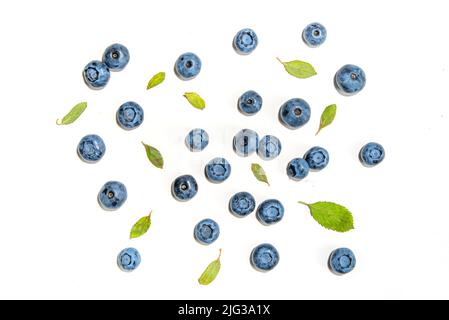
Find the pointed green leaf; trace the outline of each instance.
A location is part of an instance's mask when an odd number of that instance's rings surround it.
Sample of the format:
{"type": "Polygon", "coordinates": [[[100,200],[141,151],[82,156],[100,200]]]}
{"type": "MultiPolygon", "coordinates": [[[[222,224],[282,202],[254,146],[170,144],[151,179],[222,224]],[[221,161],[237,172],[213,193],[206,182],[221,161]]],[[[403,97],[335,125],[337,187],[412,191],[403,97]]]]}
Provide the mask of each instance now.
{"type": "Polygon", "coordinates": [[[76,121],[85,110],[87,107],[87,102],[81,102],[74,106],[69,112],[69,113],[64,116],[62,120],[57,119],[56,122],[57,125],[67,125],[72,123],[76,121]]]}
{"type": "Polygon", "coordinates": [[[214,281],[218,274],[220,270],[221,266],[220,257],[221,259],[221,254],[222,250],[220,248],[219,256],[216,260],[212,261],[207,267],[198,280],[199,284],[204,285],[208,285],[213,281],[214,281]]]}
{"type": "Polygon", "coordinates": [[[290,75],[303,79],[311,77],[317,74],[314,68],[310,63],[298,60],[294,60],[289,62],[284,62],[277,58],[279,62],[283,64],[285,69],[290,75]]]}
{"type": "Polygon", "coordinates": [[[165,79],[165,72],[160,72],[156,74],[149,80],[147,87],[147,91],[148,90],[162,83],[165,79]]]}
{"type": "Polygon", "coordinates": [[[155,148],[142,142],[142,143],[145,148],[146,153],[149,160],[154,166],[162,170],[164,163],[161,153],[155,148]]]}
{"type": "Polygon", "coordinates": [[[317,132],[316,131],[316,135],[325,127],[331,124],[335,118],[336,114],[337,108],[336,104],[333,104],[326,107],[321,116],[319,128],[317,132]]]}
{"type": "Polygon", "coordinates": [[[205,102],[197,93],[193,92],[186,92],[184,95],[184,96],[189,102],[192,106],[196,108],[201,110],[205,108],[206,106],[205,102]]]}
{"type": "Polygon", "coordinates": [[[312,216],[320,225],[327,229],[333,230],[339,232],[346,232],[354,229],[352,213],[345,207],[335,203],[329,202],[317,202],[312,204],[308,204],[304,202],[299,201],[299,203],[306,205],[309,209],[312,216]]]}
{"type": "Polygon", "coordinates": [[[139,237],[145,234],[149,229],[151,225],[151,216],[152,212],[147,216],[143,217],[136,222],[132,228],[130,234],[130,239],[138,238],[139,237]]]}
{"type": "Polygon", "coordinates": [[[258,180],[265,183],[269,186],[270,185],[268,181],[268,179],[264,170],[260,165],[256,163],[252,163],[251,165],[251,169],[253,173],[257,180],[258,180]]]}

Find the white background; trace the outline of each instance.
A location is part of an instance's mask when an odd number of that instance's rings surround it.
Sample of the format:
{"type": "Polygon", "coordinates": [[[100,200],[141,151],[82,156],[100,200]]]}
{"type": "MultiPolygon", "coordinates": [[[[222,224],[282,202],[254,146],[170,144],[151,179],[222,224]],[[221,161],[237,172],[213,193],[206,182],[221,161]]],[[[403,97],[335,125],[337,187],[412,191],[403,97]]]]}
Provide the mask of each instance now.
{"type": "Polygon", "coordinates": [[[107,1],[3,1],[0,8],[1,65],[0,88],[1,103],[0,230],[0,298],[138,298],[153,299],[184,298],[267,298],[449,298],[449,241],[447,199],[449,47],[446,32],[449,28],[445,1],[187,1],[107,1]],[[81,71],[88,61],[101,58],[104,49],[115,41],[127,45],[132,59],[124,71],[112,74],[110,84],[102,91],[89,90],[82,81],[81,71]],[[280,198],[286,209],[284,220],[274,226],[264,227],[252,215],[242,220],[234,217],[226,210],[230,195],[243,190],[253,193],[258,203],[268,198],[280,198]],[[231,151],[232,136],[242,128],[256,129],[260,136],[271,133],[282,139],[283,151],[277,159],[266,163],[256,156],[241,159],[231,151]],[[341,235],[321,228],[297,201],[329,200],[343,204],[354,213],[356,230],[341,235]],[[321,173],[312,173],[302,183],[289,180],[284,172],[287,162],[317,144],[329,150],[332,161],[321,173]],[[331,81],[337,69],[348,62],[364,67],[368,82],[361,94],[345,98],[336,92],[331,81]],[[291,132],[277,121],[278,106],[293,96],[306,99],[312,107],[312,118],[305,127],[291,132]],[[117,212],[104,212],[95,200],[102,183],[115,179],[127,184],[129,199],[117,212]],[[253,247],[262,242],[274,243],[281,255],[280,264],[270,273],[259,273],[251,268],[248,257],[253,247]],[[97,165],[85,164],[75,155],[79,138],[90,133],[102,135],[108,148],[104,158],[97,165]],[[139,129],[126,133],[115,124],[115,113],[121,102],[136,100],[145,109],[145,121],[139,129]],[[328,253],[340,246],[352,248],[357,257],[357,268],[348,276],[336,277],[326,269],[328,253]],[[204,66],[196,80],[184,82],[176,78],[172,68],[177,57],[188,50],[199,54],[204,66]],[[175,176],[192,173],[199,182],[199,194],[191,201],[183,204],[172,199],[169,188],[175,176]],[[224,184],[212,185],[203,176],[204,163],[216,156],[225,156],[232,165],[232,175],[224,184]],[[208,247],[197,244],[192,237],[194,224],[206,216],[220,223],[221,237],[208,247]],[[255,29],[261,43],[250,56],[237,56],[231,45],[233,35],[244,26],[255,29]],[[383,164],[368,170],[356,158],[360,147],[368,141],[381,142],[387,151],[383,164]],[[275,58],[308,60],[316,67],[318,75],[305,81],[289,76],[275,58]],[[264,98],[263,109],[254,117],[244,117],[235,108],[239,95],[250,88],[259,92],[264,98]],[[315,20],[325,24],[329,36],[322,48],[310,49],[299,38],[304,27],[315,20]],[[116,254],[128,245],[138,248],[143,258],[140,267],[131,274],[121,272],[116,265],[116,254]],[[186,133],[195,126],[206,129],[210,136],[210,145],[201,153],[190,153],[183,143],[186,133]],[[222,270],[214,283],[204,288],[196,280],[209,262],[216,258],[218,249],[223,247],[222,270]],[[54,123],[79,101],[88,101],[89,107],[75,124],[61,128],[54,123]],[[132,241],[127,238],[132,224],[153,209],[153,224],[147,235],[132,241]],[[333,102],[339,106],[335,123],[314,137],[322,109],[333,102]],[[140,140],[155,146],[164,154],[165,167],[161,172],[148,163],[140,140]],[[208,103],[204,112],[191,108],[181,95],[186,91],[198,91],[208,103]],[[250,171],[250,162],[262,163],[271,181],[271,188],[255,180],[250,171]],[[148,78],[160,71],[167,71],[166,82],[151,91],[145,91],[148,78]]]}

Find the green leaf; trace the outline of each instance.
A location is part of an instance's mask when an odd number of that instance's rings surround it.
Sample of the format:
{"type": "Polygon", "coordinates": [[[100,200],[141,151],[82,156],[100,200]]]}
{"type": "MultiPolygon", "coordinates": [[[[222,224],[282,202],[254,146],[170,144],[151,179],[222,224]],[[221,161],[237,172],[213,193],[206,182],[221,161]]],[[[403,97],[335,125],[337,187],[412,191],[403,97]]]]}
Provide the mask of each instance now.
{"type": "Polygon", "coordinates": [[[260,165],[256,163],[252,163],[251,165],[251,169],[253,173],[257,180],[258,180],[265,183],[269,186],[270,186],[268,179],[264,170],[260,165]]]}
{"type": "Polygon", "coordinates": [[[312,216],[320,225],[327,229],[333,230],[339,232],[346,232],[354,229],[352,213],[345,207],[335,203],[329,202],[317,202],[312,204],[308,204],[299,200],[299,203],[306,205],[309,209],[312,216]]]}
{"type": "Polygon", "coordinates": [[[316,131],[316,135],[325,127],[331,124],[335,118],[336,114],[337,108],[336,104],[333,104],[326,107],[321,116],[319,128],[317,132],[316,131]]]}
{"type": "Polygon", "coordinates": [[[150,162],[156,167],[162,170],[164,162],[161,153],[155,148],[142,142],[142,143],[145,148],[147,156],[150,162]]]}
{"type": "Polygon", "coordinates": [[[184,95],[184,96],[189,102],[192,106],[196,108],[201,110],[205,108],[206,106],[205,102],[197,93],[193,92],[186,92],[184,95]]]}
{"type": "Polygon", "coordinates": [[[311,77],[317,74],[314,68],[310,63],[298,60],[296,60],[288,62],[284,62],[277,58],[279,62],[283,64],[285,69],[290,75],[303,79],[311,77]]]}
{"type": "Polygon", "coordinates": [[[219,255],[217,259],[211,262],[207,267],[198,280],[199,284],[204,285],[208,285],[215,280],[220,270],[221,266],[220,257],[221,259],[221,254],[222,250],[220,249],[219,255]]]}
{"type": "Polygon", "coordinates": [[[136,222],[132,228],[130,234],[130,239],[138,238],[139,237],[145,234],[149,229],[151,225],[151,218],[152,210],[149,215],[144,217],[143,217],[136,222]]]}
{"type": "Polygon", "coordinates": [[[69,112],[69,113],[64,116],[62,120],[57,119],[56,122],[57,125],[67,125],[72,123],[76,121],[85,110],[87,107],[87,102],[81,102],[74,106],[69,112]]]}
{"type": "Polygon", "coordinates": [[[162,83],[165,79],[165,72],[160,72],[156,74],[149,80],[147,87],[147,91],[148,90],[162,83]]]}

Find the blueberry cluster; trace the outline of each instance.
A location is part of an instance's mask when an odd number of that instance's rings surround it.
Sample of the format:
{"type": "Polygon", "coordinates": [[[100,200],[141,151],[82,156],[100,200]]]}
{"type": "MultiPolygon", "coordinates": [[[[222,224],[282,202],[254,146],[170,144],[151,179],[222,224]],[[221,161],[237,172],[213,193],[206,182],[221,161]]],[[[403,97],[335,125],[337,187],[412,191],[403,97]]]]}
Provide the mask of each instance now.
{"type": "MultiPolygon", "coordinates": [[[[110,71],[121,71],[126,67],[130,58],[128,49],[121,44],[113,44],[105,50],[102,61],[95,60],[86,65],[83,72],[84,81],[91,89],[103,89],[110,79],[110,71]]],[[[256,219],[265,227],[281,222],[285,209],[278,199],[269,199],[262,202],[256,207],[256,200],[249,192],[242,191],[233,195],[229,201],[229,210],[234,217],[243,218],[255,211],[256,219]]],[[[282,149],[281,141],[273,135],[266,135],[259,139],[258,133],[250,129],[242,129],[233,137],[233,149],[238,156],[247,157],[255,153],[263,160],[272,160],[279,156],[282,149]]],[[[309,149],[303,156],[292,159],[287,165],[286,172],[288,177],[296,181],[306,178],[310,171],[320,171],[329,164],[329,152],[318,145],[309,149]]],[[[292,98],[279,107],[278,118],[282,125],[291,130],[300,128],[309,122],[311,115],[311,106],[302,98],[292,98]]],[[[338,70],[334,78],[335,87],[340,93],[347,96],[356,94],[364,88],[366,81],[365,73],[360,67],[348,64],[338,70]]],[[[108,181],[102,187],[97,196],[99,205],[105,210],[117,210],[123,206],[128,196],[126,186],[118,181],[108,181]]],[[[101,137],[93,133],[82,138],[77,147],[77,153],[82,160],[88,163],[95,163],[102,159],[106,151],[106,145],[101,137]]],[[[250,254],[250,262],[255,269],[264,272],[271,270],[278,264],[280,258],[279,253],[272,244],[264,243],[255,247],[250,254]]],[[[116,112],[116,122],[123,130],[131,130],[140,126],[144,119],[144,110],[137,102],[129,101],[122,104],[116,112]]],[[[202,66],[201,59],[194,53],[188,52],[179,56],[174,65],[174,72],[178,78],[185,81],[194,79],[200,73],[202,66]]],[[[350,272],[355,266],[356,260],[353,252],[346,248],[340,248],[331,252],[327,265],[333,273],[341,275],[350,272]]],[[[184,202],[193,199],[198,192],[198,183],[192,175],[186,174],[176,178],[171,185],[171,193],[176,200],[184,202]]],[[[225,158],[217,157],[210,160],[204,167],[204,175],[209,182],[216,184],[225,182],[231,176],[231,165],[225,158]]],[[[209,245],[215,242],[220,234],[219,223],[208,218],[202,220],[195,225],[193,235],[200,244],[209,245]]],[[[258,45],[259,40],[254,30],[246,28],[241,30],[235,36],[232,44],[237,54],[248,55],[254,51],[258,45]]],[[[253,116],[259,112],[264,104],[260,94],[253,90],[248,90],[238,98],[237,107],[243,115],[253,116]]],[[[362,164],[369,167],[379,164],[384,159],[385,151],[379,143],[370,142],[360,149],[359,158],[362,164]]],[[[319,23],[311,23],[303,30],[302,37],[305,43],[312,48],[320,46],[326,41],[327,29],[319,23]]],[[[194,128],[185,136],[185,144],[191,152],[202,152],[209,144],[209,134],[201,128],[194,128]]],[[[127,272],[132,271],[138,267],[141,261],[141,256],[135,248],[125,248],[117,255],[117,262],[120,269],[127,272]]]]}
{"type": "MultiPolygon", "coordinates": [[[[274,224],[278,222],[283,219],[284,213],[284,207],[280,201],[275,199],[266,200],[259,205],[256,211],[256,216],[260,223],[266,226],[274,224]]],[[[229,201],[229,209],[231,213],[235,216],[240,218],[245,217],[252,213],[255,209],[256,204],[255,199],[250,193],[246,192],[239,192],[234,194],[229,201]]]]}
{"type": "MultiPolygon", "coordinates": [[[[250,256],[250,262],[255,269],[261,271],[268,271],[273,269],[279,262],[279,254],[277,250],[273,245],[265,243],[260,245],[253,249],[250,256]]],[[[284,213],[284,207],[280,201],[275,199],[268,199],[259,204],[256,211],[256,218],[262,225],[269,226],[277,223],[282,220],[284,213]]],[[[255,210],[256,206],[255,198],[249,192],[239,192],[234,194],[229,201],[229,209],[232,214],[237,217],[242,218],[247,216],[255,210]]]]}
{"type": "MultiPolygon", "coordinates": [[[[192,176],[187,174],[177,177],[173,182],[171,188],[171,192],[174,198],[179,201],[186,201],[190,200],[197,194],[198,190],[198,185],[196,179],[192,176]]],[[[231,174],[231,164],[224,158],[218,157],[209,161],[205,166],[204,171],[206,179],[211,182],[218,184],[223,182],[229,178],[231,174]]],[[[186,137],[189,138],[189,135],[186,137]]]]}
{"type": "Polygon", "coordinates": [[[319,171],[323,169],[328,165],[329,161],[329,154],[326,149],[316,146],[310,149],[304,154],[303,158],[298,157],[291,160],[288,164],[286,170],[288,177],[293,180],[298,181],[304,179],[309,173],[309,171],[319,171]]]}
{"type": "Polygon", "coordinates": [[[114,44],[105,49],[102,61],[94,60],[88,63],[85,67],[83,71],[83,75],[85,83],[92,89],[101,89],[105,87],[109,81],[110,77],[110,71],[120,71],[124,69],[128,63],[130,58],[129,52],[127,48],[120,44],[114,44]]]}
{"type": "Polygon", "coordinates": [[[280,140],[276,137],[272,135],[267,135],[263,137],[259,140],[258,134],[254,131],[250,129],[243,129],[236,133],[233,139],[233,148],[236,154],[243,157],[247,157],[251,155],[256,152],[262,160],[271,160],[275,158],[281,153],[282,147],[280,140]]]}

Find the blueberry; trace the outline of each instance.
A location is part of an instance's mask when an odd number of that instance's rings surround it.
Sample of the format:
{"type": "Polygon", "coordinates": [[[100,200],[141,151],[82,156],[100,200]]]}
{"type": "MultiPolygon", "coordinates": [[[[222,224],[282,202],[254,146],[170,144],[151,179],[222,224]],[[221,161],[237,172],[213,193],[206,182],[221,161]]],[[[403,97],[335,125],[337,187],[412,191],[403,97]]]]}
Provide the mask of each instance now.
{"type": "Polygon", "coordinates": [[[252,154],[258,150],[259,144],[259,139],[258,135],[255,131],[248,129],[244,129],[236,133],[233,139],[233,149],[239,156],[246,157],[252,154]]]}
{"type": "Polygon", "coordinates": [[[81,139],[78,145],[77,150],[79,157],[84,161],[90,163],[94,163],[99,161],[103,157],[106,150],[105,144],[101,137],[97,135],[91,134],[92,135],[87,135],[81,139]]]}
{"type": "Polygon", "coordinates": [[[268,226],[276,223],[283,219],[284,212],[284,208],[281,202],[272,198],[261,203],[258,207],[256,213],[257,219],[263,224],[268,226]]]}
{"type": "Polygon", "coordinates": [[[314,23],[307,25],[303,31],[302,36],[305,43],[310,47],[317,47],[324,43],[326,39],[327,35],[327,32],[325,27],[319,23],[314,23]]]}
{"type": "Polygon", "coordinates": [[[144,112],[140,105],[135,102],[130,101],[121,105],[117,111],[116,118],[118,125],[122,128],[126,130],[131,130],[136,128],[140,126],[144,119],[144,112]]]}
{"type": "Polygon", "coordinates": [[[328,266],[331,271],[337,275],[342,275],[351,272],[354,268],[356,264],[356,259],[354,253],[350,249],[346,248],[338,248],[330,254],[328,262],[328,266]]]}
{"type": "Polygon", "coordinates": [[[282,148],[280,140],[276,137],[271,135],[266,135],[261,139],[259,143],[258,154],[262,159],[266,160],[270,160],[276,158],[280,153],[282,148]]]}
{"type": "Polygon", "coordinates": [[[329,154],[324,148],[316,146],[307,151],[304,156],[305,161],[308,163],[310,169],[315,171],[319,171],[323,169],[328,165],[329,161],[329,154]]]}
{"type": "Polygon", "coordinates": [[[122,271],[129,272],[133,271],[139,266],[141,261],[141,257],[137,249],[133,248],[127,248],[123,250],[118,254],[117,258],[117,262],[118,266],[122,271]]]}
{"type": "Polygon", "coordinates": [[[368,167],[371,167],[376,165],[382,162],[385,156],[385,151],[383,147],[379,144],[374,142],[369,142],[371,143],[368,143],[362,147],[359,154],[359,158],[362,164],[368,167]]]}
{"type": "Polygon", "coordinates": [[[290,129],[296,129],[301,127],[307,123],[310,119],[311,111],[309,104],[305,100],[297,98],[295,98],[287,101],[280,107],[278,116],[281,123],[286,127],[290,129]]]}
{"type": "Polygon", "coordinates": [[[251,52],[255,50],[258,44],[258,39],[256,34],[252,29],[246,28],[241,30],[235,35],[235,36],[233,40],[233,46],[237,53],[241,54],[242,55],[247,55],[251,53],[251,52]]]}
{"type": "Polygon", "coordinates": [[[220,231],[219,226],[214,220],[210,219],[204,219],[197,224],[194,229],[194,236],[197,241],[202,244],[207,245],[208,245],[214,242],[219,237],[220,231]]]}
{"type": "Polygon", "coordinates": [[[95,60],[88,63],[85,67],[83,73],[84,80],[87,85],[92,89],[100,89],[104,88],[107,84],[110,78],[110,73],[109,69],[106,64],[100,61],[95,60]]]}
{"type": "Polygon", "coordinates": [[[272,244],[264,243],[266,244],[261,244],[254,248],[251,253],[250,261],[252,265],[256,270],[264,272],[272,270],[278,263],[280,258],[277,250],[272,244]]]}
{"type": "Polygon", "coordinates": [[[208,146],[209,142],[209,137],[206,131],[202,129],[197,128],[190,131],[188,135],[186,136],[185,141],[186,144],[190,151],[194,152],[198,152],[203,150],[208,146]]]}
{"type": "Polygon", "coordinates": [[[116,181],[110,181],[106,183],[101,189],[98,195],[98,201],[101,207],[105,210],[116,210],[120,208],[127,199],[127,190],[124,184],[120,182],[116,181]]]}
{"type": "Polygon", "coordinates": [[[227,160],[226,159],[217,157],[217,158],[212,159],[205,167],[205,174],[207,179],[211,182],[216,183],[220,183],[224,181],[230,176],[231,172],[231,166],[227,160]]]}
{"type": "Polygon", "coordinates": [[[232,214],[233,214],[238,217],[244,217],[248,215],[255,210],[255,200],[253,196],[249,193],[247,192],[239,192],[235,194],[234,194],[230,200],[229,203],[229,208],[232,214]]]}
{"type": "Polygon", "coordinates": [[[238,108],[240,111],[242,113],[249,116],[256,114],[261,109],[263,101],[261,96],[256,92],[251,90],[249,90],[241,95],[238,101],[238,108]]]}
{"type": "Polygon", "coordinates": [[[130,59],[129,51],[126,47],[120,44],[113,44],[106,49],[103,55],[103,62],[108,66],[111,71],[120,71],[124,69],[128,63],[130,59]]]}
{"type": "Polygon", "coordinates": [[[196,181],[194,177],[190,175],[184,175],[175,179],[172,185],[171,189],[173,197],[179,201],[187,201],[193,198],[197,194],[198,190],[198,186],[196,181]]]}
{"type": "Polygon", "coordinates": [[[196,77],[200,73],[202,64],[199,57],[193,53],[185,53],[180,56],[176,61],[174,69],[177,76],[182,80],[190,80],[196,77]]]}
{"type": "Polygon", "coordinates": [[[355,94],[361,91],[365,87],[366,81],[366,77],[364,71],[359,67],[354,65],[348,64],[339,69],[335,75],[334,81],[337,91],[343,95],[350,96],[355,94]]]}
{"type": "Polygon", "coordinates": [[[297,181],[304,179],[308,174],[310,169],[308,164],[307,161],[302,158],[294,158],[288,163],[286,171],[290,179],[297,181]]]}

